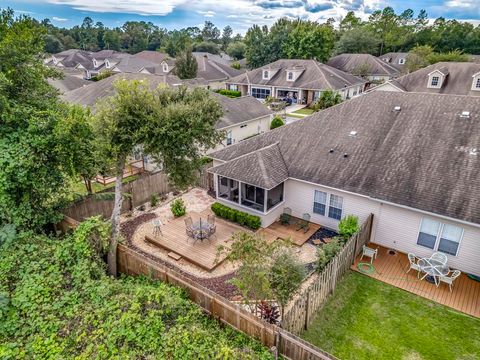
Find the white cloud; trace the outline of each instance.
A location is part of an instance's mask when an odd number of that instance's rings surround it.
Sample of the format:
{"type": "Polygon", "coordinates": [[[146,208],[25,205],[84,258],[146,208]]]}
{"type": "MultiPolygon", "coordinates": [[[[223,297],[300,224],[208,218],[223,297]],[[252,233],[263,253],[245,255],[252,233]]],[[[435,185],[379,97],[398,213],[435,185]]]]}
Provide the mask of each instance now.
{"type": "Polygon", "coordinates": [[[206,11],[198,10],[197,13],[199,13],[199,14],[204,16],[205,17],[214,17],[215,13],[214,11],[206,11]]]}
{"type": "Polygon", "coordinates": [[[54,16],[53,15],[52,20],[59,22],[65,22],[69,20],[66,18],[62,18],[54,16]]]}

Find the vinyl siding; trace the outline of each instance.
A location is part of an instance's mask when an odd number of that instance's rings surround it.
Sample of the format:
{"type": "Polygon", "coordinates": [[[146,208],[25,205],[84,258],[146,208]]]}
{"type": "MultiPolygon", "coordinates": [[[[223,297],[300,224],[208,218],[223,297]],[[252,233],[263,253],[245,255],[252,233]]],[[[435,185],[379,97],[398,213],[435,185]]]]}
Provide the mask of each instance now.
{"type": "Polygon", "coordinates": [[[385,91],[396,92],[400,92],[400,90],[396,87],[388,83],[384,83],[384,84],[379,85],[373,88],[372,91],[385,91]]]}

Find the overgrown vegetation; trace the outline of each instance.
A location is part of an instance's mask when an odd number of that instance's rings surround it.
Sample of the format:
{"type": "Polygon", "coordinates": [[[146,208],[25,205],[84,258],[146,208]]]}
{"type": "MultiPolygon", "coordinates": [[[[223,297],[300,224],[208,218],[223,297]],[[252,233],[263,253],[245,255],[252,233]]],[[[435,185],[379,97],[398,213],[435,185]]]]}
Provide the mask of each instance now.
{"type": "Polygon", "coordinates": [[[334,293],[318,313],[307,331],[300,336],[306,340],[341,359],[364,360],[376,359],[385,360],[422,359],[428,360],[447,359],[476,359],[480,353],[480,343],[474,334],[480,334],[480,320],[452,310],[444,306],[358,273],[350,272],[340,281],[334,293]]]}
{"type": "Polygon", "coordinates": [[[330,90],[326,90],[322,92],[321,93],[319,97],[313,105],[311,106],[314,111],[317,111],[325,109],[341,103],[342,102],[342,98],[340,94],[338,92],[330,90]]]}
{"type": "Polygon", "coordinates": [[[354,215],[349,214],[341,219],[338,225],[339,233],[342,238],[344,242],[347,242],[350,237],[351,237],[360,230],[359,221],[358,217],[354,215]]]}
{"type": "Polygon", "coordinates": [[[176,198],[178,199],[173,200],[170,206],[172,214],[175,216],[173,217],[180,217],[186,214],[186,207],[183,200],[180,198],[176,198]]]}
{"type": "Polygon", "coordinates": [[[405,67],[407,71],[412,72],[429,65],[434,64],[438,62],[465,62],[469,60],[467,55],[463,54],[460,50],[455,50],[445,53],[441,53],[435,52],[431,46],[427,45],[413,47],[408,54],[406,60],[405,67]]]}
{"type": "Polygon", "coordinates": [[[113,72],[111,70],[107,70],[107,71],[102,72],[97,75],[92,77],[91,80],[94,81],[99,81],[107,78],[113,75],[113,72]]]}
{"type": "Polygon", "coordinates": [[[197,77],[198,64],[196,59],[193,55],[191,49],[186,49],[186,50],[177,55],[175,62],[175,74],[181,79],[193,79],[197,77]]]}
{"type": "Polygon", "coordinates": [[[216,321],[205,316],[199,308],[189,301],[181,289],[144,278],[129,278],[113,279],[105,275],[105,265],[102,259],[108,248],[109,226],[97,219],[90,219],[80,225],[77,231],[63,239],[23,233],[0,245],[0,357],[5,360],[23,358],[137,359],[145,358],[181,359],[271,359],[269,352],[258,343],[228,327],[222,327],[216,321]]]}
{"type": "Polygon", "coordinates": [[[260,228],[261,224],[261,220],[259,216],[249,214],[229,207],[219,203],[215,203],[211,205],[211,209],[214,213],[217,216],[231,221],[236,222],[243,226],[256,230],[260,228]]]}

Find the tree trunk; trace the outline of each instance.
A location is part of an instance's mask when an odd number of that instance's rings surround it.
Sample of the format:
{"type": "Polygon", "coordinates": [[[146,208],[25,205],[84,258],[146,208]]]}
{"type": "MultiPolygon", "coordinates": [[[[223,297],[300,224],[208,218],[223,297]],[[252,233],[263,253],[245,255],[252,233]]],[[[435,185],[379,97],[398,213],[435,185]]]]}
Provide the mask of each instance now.
{"type": "Polygon", "coordinates": [[[117,275],[117,247],[120,234],[120,216],[123,199],[122,196],[123,174],[125,166],[126,157],[122,155],[122,157],[118,159],[116,170],[115,192],[115,196],[114,205],[111,218],[112,229],[108,255],[108,271],[109,275],[116,277],[117,275]]]}
{"type": "Polygon", "coordinates": [[[92,188],[91,182],[90,178],[86,175],[82,175],[86,189],[88,194],[92,194],[93,193],[92,188]]]}

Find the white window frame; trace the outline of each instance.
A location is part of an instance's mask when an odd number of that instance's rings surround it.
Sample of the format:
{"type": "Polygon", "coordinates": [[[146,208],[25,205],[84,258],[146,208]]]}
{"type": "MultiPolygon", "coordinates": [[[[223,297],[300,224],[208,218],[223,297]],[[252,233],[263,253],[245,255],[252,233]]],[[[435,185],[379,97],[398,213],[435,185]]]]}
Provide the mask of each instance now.
{"type": "Polygon", "coordinates": [[[480,74],[479,76],[475,76],[472,83],[472,90],[476,91],[480,91],[480,74]]]}
{"type": "Polygon", "coordinates": [[[292,71],[288,71],[287,74],[287,78],[286,80],[290,82],[293,82],[294,80],[294,75],[292,71]]]}
{"type": "Polygon", "coordinates": [[[321,216],[326,217],[335,221],[340,221],[343,217],[345,208],[344,203],[344,197],[340,195],[324,192],[326,191],[320,190],[314,190],[314,197],[312,207],[312,212],[317,215],[321,216]],[[321,204],[325,206],[325,211],[323,215],[319,212],[314,211],[316,200],[315,202],[317,192],[325,194],[325,205],[320,202],[317,203],[321,204]],[[330,208],[336,209],[340,209],[341,210],[341,214],[340,219],[336,219],[336,218],[330,216],[330,208]],[[335,196],[341,199],[341,207],[332,206],[331,202],[333,196],[335,196]]]}
{"type": "Polygon", "coordinates": [[[228,130],[226,134],[226,145],[228,146],[233,144],[234,142],[232,136],[232,130],[228,130]]]}
{"type": "Polygon", "coordinates": [[[444,223],[438,220],[428,217],[422,217],[418,228],[417,235],[416,245],[433,251],[441,252],[449,256],[457,257],[458,253],[459,253],[460,247],[464,237],[465,229],[464,227],[459,226],[455,224],[444,223]],[[455,254],[452,254],[444,252],[439,249],[440,242],[442,238],[445,225],[457,227],[462,230],[461,234],[455,254]],[[436,235],[435,243],[433,248],[419,244],[418,243],[418,238],[420,234],[422,225],[424,218],[439,223],[438,231],[436,235]]]}
{"type": "Polygon", "coordinates": [[[108,70],[110,67],[110,63],[107,58],[105,61],[105,66],[108,70]]]}
{"type": "Polygon", "coordinates": [[[399,58],[398,64],[402,65],[405,64],[405,59],[403,58],[399,58]]]}
{"type": "Polygon", "coordinates": [[[230,84],[229,86],[229,90],[234,91],[238,91],[238,85],[234,84],[230,84]]]}
{"type": "Polygon", "coordinates": [[[268,80],[270,76],[269,75],[269,70],[262,70],[262,79],[264,80],[268,80]]]}
{"type": "Polygon", "coordinates": [[[162,68],[163,70],[163,72],[168,72],[168,64],[163,64],[162,68]]]}

